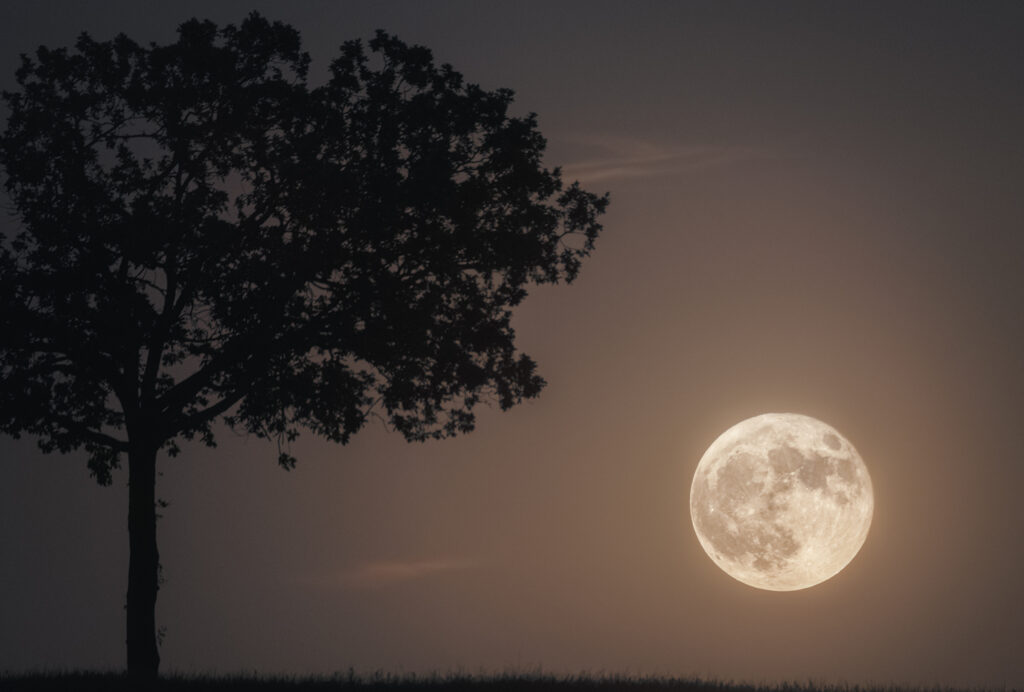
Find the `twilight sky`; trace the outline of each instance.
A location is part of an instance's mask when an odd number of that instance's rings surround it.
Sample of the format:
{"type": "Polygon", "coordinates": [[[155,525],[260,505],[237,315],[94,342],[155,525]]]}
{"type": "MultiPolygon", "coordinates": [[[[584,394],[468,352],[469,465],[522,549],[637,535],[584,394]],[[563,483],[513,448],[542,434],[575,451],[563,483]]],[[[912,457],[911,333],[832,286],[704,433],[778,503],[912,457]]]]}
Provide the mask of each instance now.
{"type": "MultiPolygon", "coordinates": [[[[1024,551],[1022,418],[1024,404],[1024,3],[446,2],[105,2],[0,4],[0,85],[10,89],[19,52],[71,44],[82,29],[103,40],[123,31],[139,41],[171,42],[177,25],[192,16],[236,23],[252,8],[298,27],[321,75],[342,41],[383,29],[428,47],[475,83],[515,89],[518,112],[536,111],[549,144],[547,163],[613,199],[598,246],[574,284],[532,291],[516,319],[520,348],[537,359],[549,385],[540,398],[505,413],[484,410],[470,436],[414,446],[374,425],[340,448],[305,435],[295,449],[300,466],[289,474],[277,467],[275,446],[223,432],[217,450],[189,444],[180,458],[162,459],[158,495],[170,502],[158,529],[165,578],[156,615],[165,628],[163,671],[204,672],[474,672],[528,671],[695,675],[738,680],[1024,686],[1024,551]],[[871,531],[860,554],[835,578],[811,589],[785,593],[756,590],[731,579],[707,558],[694,535],[687,510],[691,478],[704,449],[731,424],[764,411],[797,411],[825,420],[856,444],[873,477],[876,507],[871,531]]],[[[0,440],[0,670],[121,667],[124,659],[123,606],[127,570],[126,472],[104,489],[90,479],[82,456],[42,456],[31,440],[0,440]]]]}

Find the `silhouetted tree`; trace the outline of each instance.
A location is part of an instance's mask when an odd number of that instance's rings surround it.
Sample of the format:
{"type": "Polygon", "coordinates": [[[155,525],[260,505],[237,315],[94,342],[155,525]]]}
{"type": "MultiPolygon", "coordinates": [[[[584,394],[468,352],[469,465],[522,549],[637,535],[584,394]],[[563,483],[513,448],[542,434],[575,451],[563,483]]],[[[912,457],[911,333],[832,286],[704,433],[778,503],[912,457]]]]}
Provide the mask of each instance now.
{"type": "Polygon", "coordinates": [[[376,411],[409,440],[440,438],[473,429],[475,404],[494,400],[503,410],[538,393],[544,384],[531,359],[516,351],[509,311],[523,299],[529,284],[572,281],[593,245],[608,199],[562,183],[559,173],[540,164],[545,143],[532,116],[509,116],[512,91],[483,91],[446,65],[436,66],[429,51],[378,31],[367,52],[359,41],[344,43],[322,87],[307,85],[308,57],[294,28],[252,14],[236,28],[194,20],[182,24],[175,44],[142,46],[123,35],[102,43],[82,34],[73,50],[41,48],[17,70],[18,92],[3,94],[11,112],[0,146],[8,191],[21,224],[0,249],[0,429],[11,435],[31,434],[46,452],[85,449],[91,474],[104,485],[125,456],[128,465],[130,560],[127,597],[127,662],[130,675],[155,677],[159,663],[154,618],[159,566],[154,488],[158,453],[177,454],[176,440],[197,438],[212,446],[215,420],[277,442],[282,467],[295,465],[287,447],[302,428],[342,444],[376,411]]]}

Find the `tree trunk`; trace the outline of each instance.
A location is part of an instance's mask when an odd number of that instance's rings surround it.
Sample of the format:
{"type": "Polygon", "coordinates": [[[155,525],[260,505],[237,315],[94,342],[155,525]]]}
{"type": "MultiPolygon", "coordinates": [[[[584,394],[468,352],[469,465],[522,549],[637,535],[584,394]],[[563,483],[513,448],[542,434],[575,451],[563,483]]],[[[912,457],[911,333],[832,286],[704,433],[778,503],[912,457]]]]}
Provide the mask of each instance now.
{"type": "Polygon", "coordinates": [[[151,445],[133,445],[129,453],[129,507],[128,516],[130,553],[126,610],[127,618],[127,667],[129,678],[141,681],[154,680],[158,674],[159,658],[156,639],[155,612],[159,574],[159,559],[157,547],[155,491],[157,447],[151,445]]]}

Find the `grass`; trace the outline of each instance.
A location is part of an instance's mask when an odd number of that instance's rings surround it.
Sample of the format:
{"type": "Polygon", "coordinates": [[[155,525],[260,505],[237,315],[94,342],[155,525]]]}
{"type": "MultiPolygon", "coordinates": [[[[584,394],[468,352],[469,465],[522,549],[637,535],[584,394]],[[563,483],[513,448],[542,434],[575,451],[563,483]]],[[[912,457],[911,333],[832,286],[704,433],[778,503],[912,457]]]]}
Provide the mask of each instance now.
{"type": "MultiPolygon", "coordinates": [[[[330,676],[301,676],[285,677],[246,675],[212,677],[174,674],[162,677],[148,689],[163,691],[264,692],[278,690],[299,692],[308,690],[346,692],[956,692],[951,688],[916,688],[892,686],[819,685],[812,682],[762,685],[677,678],[634,676],[558,676],[543,674],[510,674],[487,676],[460,675],[398,676],[379,674],[363,678],[350,673],[330,676]]],[[[0,691],[136,692],[140,689],[120,673],[63,672],[59,673],[11,674],[0,675],[0,691]]]]}

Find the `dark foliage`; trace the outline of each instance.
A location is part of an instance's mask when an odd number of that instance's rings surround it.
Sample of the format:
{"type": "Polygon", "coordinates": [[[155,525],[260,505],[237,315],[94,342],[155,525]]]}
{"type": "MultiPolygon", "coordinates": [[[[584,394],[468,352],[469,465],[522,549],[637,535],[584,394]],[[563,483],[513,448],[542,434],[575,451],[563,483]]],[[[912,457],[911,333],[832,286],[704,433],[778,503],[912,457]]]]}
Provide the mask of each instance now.
{"type": "Polygon", "coordinates": [[[295,29],[253,14],[236,27],[192,20],[182,25],[174,44],[141,46],[123,35],[104,43],[83,34],[73,50],[40,48],[17,72],[19,91],[3,94],[11,113],[0,143],[0,158],[21,231],[0,245],[0,432],[35,435],[44,451],[86,450],[94,478],[107,485],[124,455],[129,463],[128,669],[155,675],[159,659],[153,635],[158,566],[154,488],[157,451],[177,454],[176,440],[198,438],[212,446],[216,420],[278,442],[281,466],[295,465],[287,446],[303,428],[342,444],[376,414],[411,441],[443,437],[473,429],[475,405],[490,400],[504,409],[538,394],[544,383],[531,359],[517,351],[509,318],[530,284],[572,281],[594,243],[607,202],[541,166],[544,143],[533,116],[510,116],[511,91],[483,91],[446,65],[436,66],[429,51],[379,32],[366,49],[359,41],[344,43],[324,85],[307,85],[308,60],[295,29]]]}
{"type": "MultiPolygon", "coordinates": [[[[23,230],[1,254],[0,427],[8,433],[37,435],[46,451],[86,448],[95,478],[107,484],[135,429],[173,451],[176,436],[212,441],[211,425],[222,413],[233,426],[286,443],[303,427],[343,444],[377,410],[411,441],[472,430],[474,405],[487,398],[506,408],[539,392],[543,384],[532,360],[516,351],[509,319],[529,283],[571,280],[594,243],[605,202],[540,165],[544,145],[533,116],[510,117],[511,91],[483,91],[446,65],[436,67],[427,48],[410,47],[381,31],[365,50],[358,40],[344,44],[325,85],[313,89],[306,84],[308,60],[295,29],[252,15],[238,27],[194,21],[182,25],[177,44],[143,47],[122,35],[107,43],[82,35],[74,51],[41,49],[18,70],[19,92],[3,95],[12,111],[0,150],[23,230]]],[[[282,447],[281,464],[295,463],[282,447]]]]}

